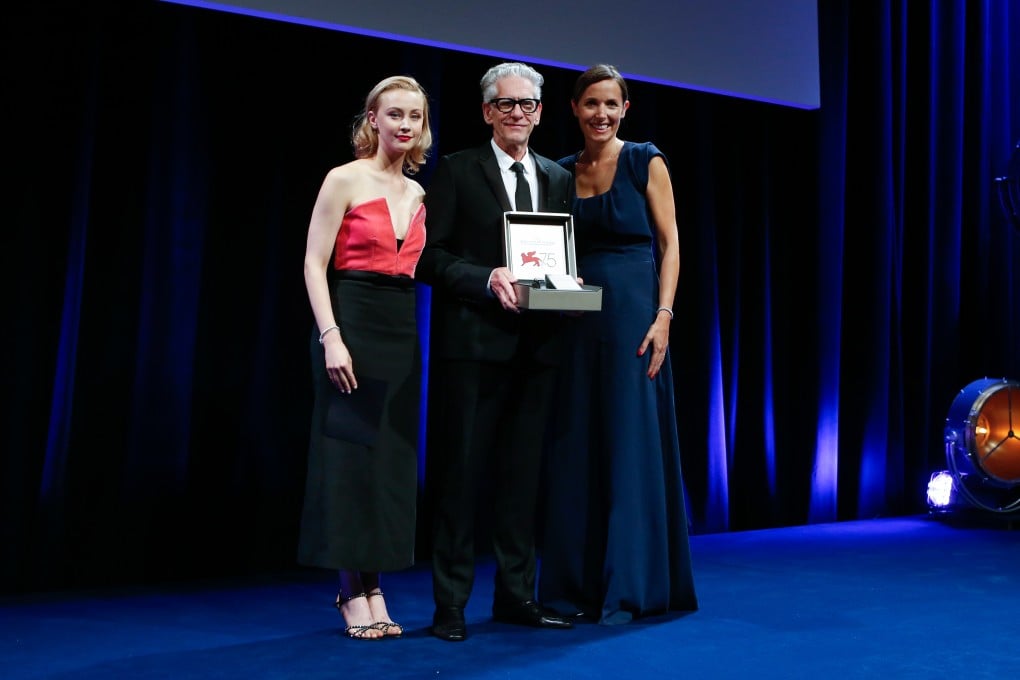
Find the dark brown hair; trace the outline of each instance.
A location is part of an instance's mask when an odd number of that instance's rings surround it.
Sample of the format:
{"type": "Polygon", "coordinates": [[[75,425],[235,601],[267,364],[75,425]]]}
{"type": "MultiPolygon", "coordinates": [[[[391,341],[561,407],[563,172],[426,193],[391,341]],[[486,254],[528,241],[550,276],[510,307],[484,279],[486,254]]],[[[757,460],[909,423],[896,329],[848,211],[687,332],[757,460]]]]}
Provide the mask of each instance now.
{"type": "Polygon", "coordinates": [[[572,100],[577,104],[586,89],[593,84],[605,80],[613,80],[620,86],[623,101],[629,101],[628,89],[626,82],[614,66],[607,64],[596,64],[589,68],[577,78],[573,89],[572,100]]]}

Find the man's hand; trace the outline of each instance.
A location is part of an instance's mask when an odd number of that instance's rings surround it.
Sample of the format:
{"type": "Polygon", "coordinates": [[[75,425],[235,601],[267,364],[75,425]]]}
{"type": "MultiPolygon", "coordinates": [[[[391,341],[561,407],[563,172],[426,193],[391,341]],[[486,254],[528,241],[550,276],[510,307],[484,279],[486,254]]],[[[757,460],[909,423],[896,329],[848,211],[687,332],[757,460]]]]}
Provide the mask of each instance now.
{"type": "Polygon", "coordinates": [[[501,267],[493,270],[490,275],[488,285],[490,290],[505,310],[515,313],[520,313],[520,309],[517,306],[517,297],[513,284],[518,280],[507,267],[501,267]]]}

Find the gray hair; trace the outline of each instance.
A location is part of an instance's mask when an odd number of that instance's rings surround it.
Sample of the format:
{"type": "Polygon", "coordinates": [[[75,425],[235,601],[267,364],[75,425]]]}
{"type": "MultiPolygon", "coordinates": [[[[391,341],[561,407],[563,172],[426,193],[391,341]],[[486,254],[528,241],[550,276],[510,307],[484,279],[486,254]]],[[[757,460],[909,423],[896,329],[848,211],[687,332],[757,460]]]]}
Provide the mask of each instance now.
{"type": "Polygon", "coordinates": [[[544,82],[543,76],[530,66],[520,62],[504,62],[489,69],[481,79],[480,84],[483,103],[496,97],[497,82],[504,78],[514,76],[525,78],[533,83],[535,91],[535,98],[541,100],[541,87],[544,82]]]}

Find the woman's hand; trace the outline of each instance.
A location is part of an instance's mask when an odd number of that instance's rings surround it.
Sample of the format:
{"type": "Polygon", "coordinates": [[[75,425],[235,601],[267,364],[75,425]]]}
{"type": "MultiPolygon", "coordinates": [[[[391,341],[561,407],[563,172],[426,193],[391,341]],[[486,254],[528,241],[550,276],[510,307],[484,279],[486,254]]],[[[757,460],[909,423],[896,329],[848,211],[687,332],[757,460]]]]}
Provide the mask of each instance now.
{"type": "Polygon", "coordinates": [[[339,336],[339,332],[328,334],[323,342],[325,354],[326,371],[331,383],[342,392],[349,394],[357,387],[357,382],[354,374],[352,357],[339,336]]]}
{"type": "Polygon", "coordinates": [[[647,349],[651,346],[651,354],[647,374],[650,379],[654,379],[661,369],[669,344],[669,333],[671,317],[663,313],[657,315],[655,321],[651,324],[637,353],[639,357],[644,356],[647,349]]]}

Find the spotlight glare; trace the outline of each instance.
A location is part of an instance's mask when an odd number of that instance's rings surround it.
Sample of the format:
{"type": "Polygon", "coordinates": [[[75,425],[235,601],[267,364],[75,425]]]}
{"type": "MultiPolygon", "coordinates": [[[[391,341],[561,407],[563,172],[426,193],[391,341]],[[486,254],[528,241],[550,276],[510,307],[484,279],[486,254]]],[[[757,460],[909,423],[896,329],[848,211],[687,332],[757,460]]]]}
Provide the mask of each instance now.
{"type": "Polygon", "coordinates": [[[927,487],[927,499],[929,508],[936,510],[941,510],[946,509],[952,504],[954,493],[953,475],[949,472],[944,470],[932,474],[927,487]]]}

